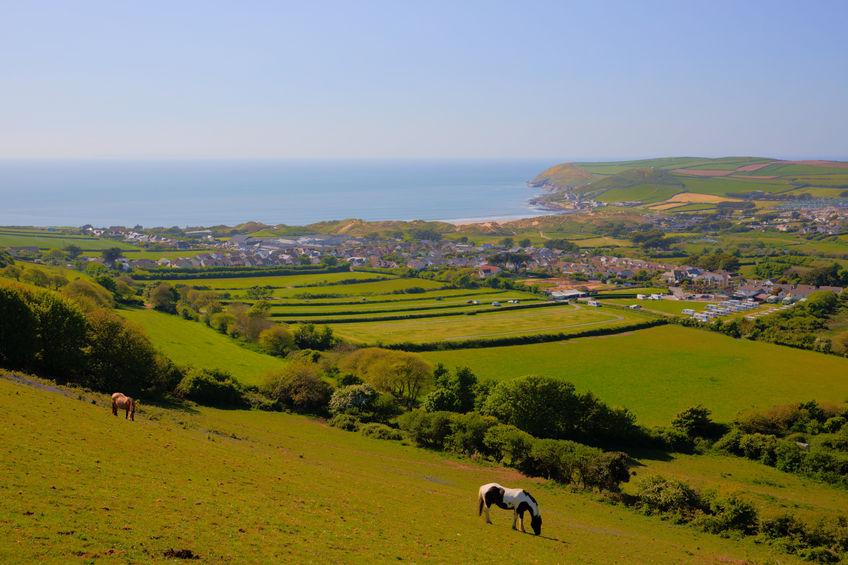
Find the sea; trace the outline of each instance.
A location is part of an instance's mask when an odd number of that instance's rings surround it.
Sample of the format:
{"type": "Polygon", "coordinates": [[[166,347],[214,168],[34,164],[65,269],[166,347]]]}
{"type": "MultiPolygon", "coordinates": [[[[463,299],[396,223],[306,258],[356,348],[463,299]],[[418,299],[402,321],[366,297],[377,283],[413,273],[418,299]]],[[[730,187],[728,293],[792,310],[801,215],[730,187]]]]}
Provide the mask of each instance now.
{"type": "Polygon", "coordinates": [[[205,226],[257,221],[269,224],[303,225],[321,221],[354,218],[369,220],[441,220],[459,222],[513,219],[550,213],[530,207],[529,200],[540,192],[527,186],[527,181],[558,160],[477,160],[457,159],[453,160],[196,160],[192,161],[42,160],[0,160],[0,225],[75,226],[90,224],[97,226],[205,226]]]}

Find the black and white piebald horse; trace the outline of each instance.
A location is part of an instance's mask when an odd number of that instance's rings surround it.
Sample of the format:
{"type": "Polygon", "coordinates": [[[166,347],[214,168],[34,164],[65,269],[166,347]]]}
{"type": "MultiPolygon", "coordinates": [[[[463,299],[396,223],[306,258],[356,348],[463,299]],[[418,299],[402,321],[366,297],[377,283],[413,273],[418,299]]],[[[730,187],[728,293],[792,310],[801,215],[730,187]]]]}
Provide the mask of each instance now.
{"type": "Polygon", "coordinates": [[[496,483],[489,483],[481,486],[478,493],[478,517],[485,511],[486,523],[491,525],[490,508],[493,504],[505,510],[513,509],[513,518],[512,529],[516,529],[516,520],[518,520],[521,531],[526,533],[524,526],[524,512],[530,512],[531,518],[531,526],[535,535],[541,535],[542,520],[538,504],[531,494],[521,489],[506,488],[496,483]]]}

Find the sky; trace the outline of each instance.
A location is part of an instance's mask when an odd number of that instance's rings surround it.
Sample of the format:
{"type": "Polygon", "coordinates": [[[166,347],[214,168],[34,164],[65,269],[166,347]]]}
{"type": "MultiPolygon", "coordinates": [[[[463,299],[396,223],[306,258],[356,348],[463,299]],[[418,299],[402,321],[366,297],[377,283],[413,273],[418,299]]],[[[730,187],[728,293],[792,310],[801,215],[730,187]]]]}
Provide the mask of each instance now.
{"type": "Polygon", "coordinates": [[[848,2],[842,1],[514,1],[218,1],[79,1],[0,0],[0,158],[220,159],[227,158],[545,158],[594,160],[679,155],[756,155],[783,158],[848,158],[848,2]]]}

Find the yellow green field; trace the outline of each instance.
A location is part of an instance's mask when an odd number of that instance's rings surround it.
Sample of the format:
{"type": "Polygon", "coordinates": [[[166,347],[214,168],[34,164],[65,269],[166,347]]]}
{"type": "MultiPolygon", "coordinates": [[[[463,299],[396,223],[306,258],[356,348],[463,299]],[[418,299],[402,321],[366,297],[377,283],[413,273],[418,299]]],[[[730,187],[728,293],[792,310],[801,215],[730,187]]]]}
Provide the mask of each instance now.
{"type": "Polygon", "coordinates": [[[646,316],[619,309],[597,309],[579,305],[557,305],[552,307],[498,311],[467,316],[457,316],[393,321],[332,324],[333,329],[341,336],[356,342],[371,343],[428,342],[450,340],[480,339],[540,334],[573,333],[593,328],[622,326],[645,320],[646,316]]]}
{"type": "Polygon", "coordinates": [[[232,339],[200,323],[148,309],[135,308],[116,310],[119,314],[141,326],[150,338],[154,345],[179,365],[190,365],[198,368],[221,369],[229,372],[246,384],[259,384],[268,371],[282,367],[285,363],[279,358],[250,350],[241,346],[232,339]]]}
{"type": "Polygon", "coordinates": [[[592,391],[606,402],[631,409],[644,425],[667,425],[679,411],[700,403],[711,409],[718,420],[729,421],[741,410],[815,399],[836,402],[848,401],[848,359],[760,342],[734,339],[717,333],[672,325],[667,325],[623,334],[540,344],[422,353],[431,362],[444,362],[448,367],[468,366],[480,377],[500,380],[530,374],[554,376],[573,382],[579,389],[592,391]]]}
{"type": "Polygon", "coordinates": [[[0,563],[133,562],[162,561],[167,550],[189,550],[205,562],[308,562],[333,563],[444,562],[503,562],[505,556],[518,563],[725,563],[760,562],[799,563],[796,559],[747,540],[725,539],[597,501],[590,495],[572,492],[539,479],[527,479],[514,471],[479,464],[331,428],[306,417],[257,411],[171,410],[142,405],[134,423],[111,415],[104,395],[64,395],[0,379],[0,474],[0,563]],[[509,513],[496,510],[489,526],[476,516],[475,499],[478,486],[491,480],[531,490],[539,501],[544,520],[542,537],[511,532],[509,513]]]}

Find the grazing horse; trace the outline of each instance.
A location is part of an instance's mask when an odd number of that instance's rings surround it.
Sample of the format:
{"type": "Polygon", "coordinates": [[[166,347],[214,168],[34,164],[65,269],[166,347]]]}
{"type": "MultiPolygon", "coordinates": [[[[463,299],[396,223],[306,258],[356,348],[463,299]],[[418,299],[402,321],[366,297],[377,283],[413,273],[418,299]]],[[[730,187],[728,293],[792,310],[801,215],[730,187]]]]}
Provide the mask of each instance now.
{"type": "Polygon", "coordinates": [[[512,529],[516,529],[516,519],[518,519],[521,531],[526,533],[524,526],[524,513],[529,511],[531,515],[531,526],[535,535],[541,535],[542,520],[538,504],[531,494],[521,489],[506,488],[496,483],[489,483],[481,486],[478,493],[478,517],[485,511],[486,523],[491,524],[489,509],[493,504],[505,510],[513,509],[513,518],[512,529]]]}
{"type": "Polygon", "coordinates": [[[119,407],[121,409],[125,409],[125,419],[128,418],[134,422],[134,416],[136,404],[134,400],[120,392],[117,392],[112,395],[112,409],[113,415],[117,416],[119,407]]]}

